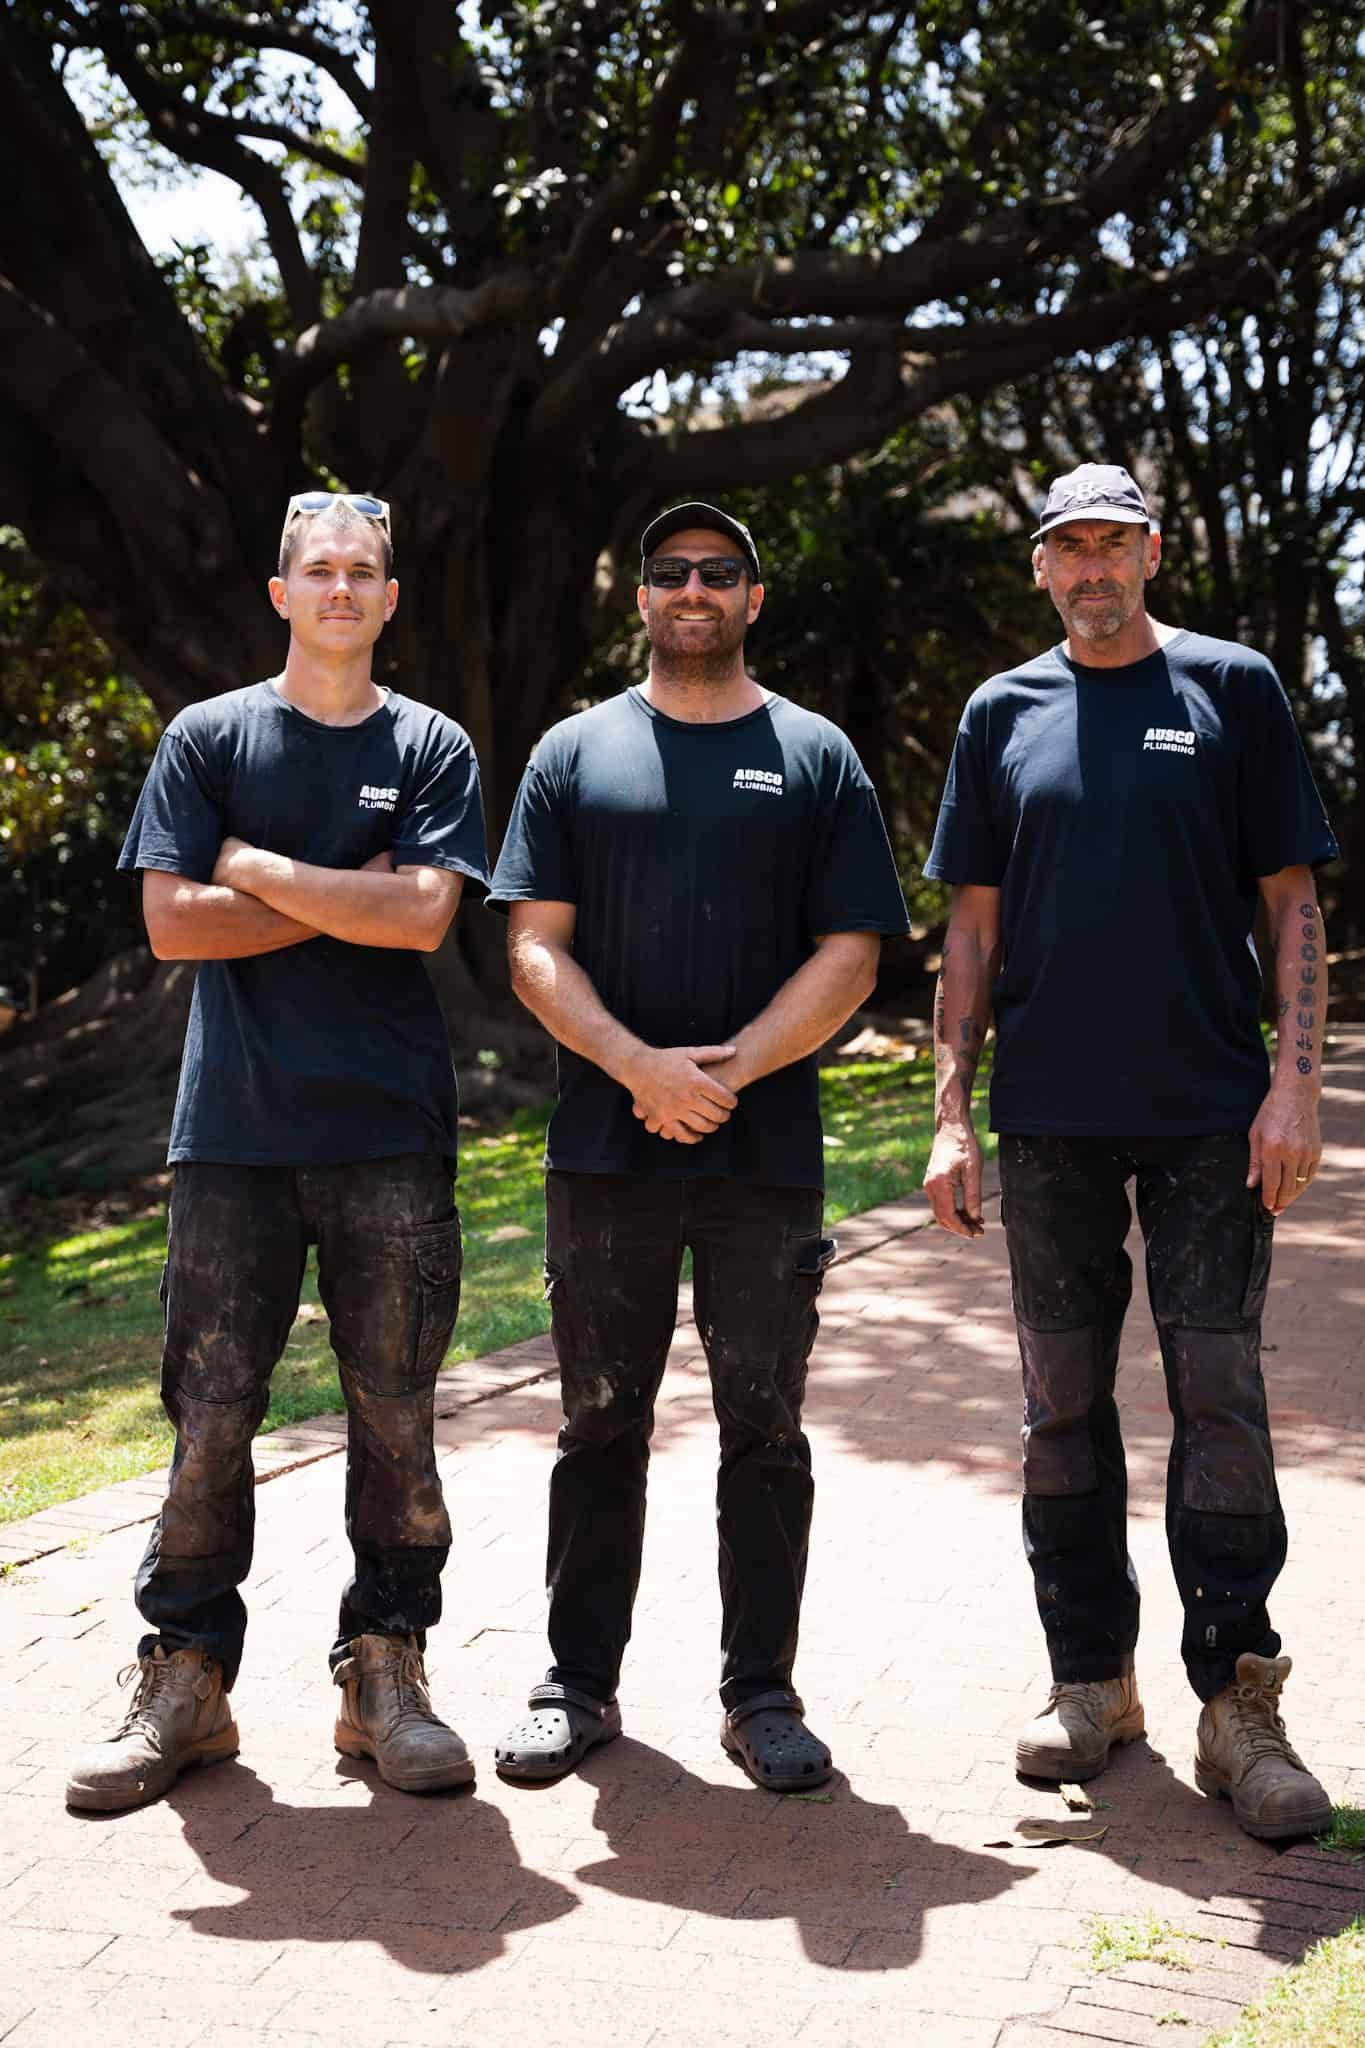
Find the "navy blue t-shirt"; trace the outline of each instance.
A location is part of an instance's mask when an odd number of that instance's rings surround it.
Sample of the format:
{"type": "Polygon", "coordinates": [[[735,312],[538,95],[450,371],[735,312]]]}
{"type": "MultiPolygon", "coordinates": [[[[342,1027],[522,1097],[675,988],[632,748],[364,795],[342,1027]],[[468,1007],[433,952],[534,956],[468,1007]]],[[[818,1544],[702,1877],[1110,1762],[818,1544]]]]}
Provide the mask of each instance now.
{"type": "MultiPolygon", "coordinates": [[[[457,1096],[448,1038],[423,958],[415,951],[355,945],[324,935],[272,953],[198,965],[168,1159],[261,1164],[325,1163],[417,1152],[456,1154],[457,1096]]],[[[225,836],[311,864],[353,870],[386,849],[396,864],[438,866],[487,883],[487,856],[476,758],[466,733],[443,714],[393,693],[361,724],[335,728],[306,716],[263,682],[188,706],[165,729],[117,864],[125,871],[154,869],[208,882],[225,836]]]]}
{"type": "MultiPolygon", "coordinates": [[[[561,901],[577,906],[573,951],[609,1012],[647,1043],[659,1046],[724,1043],[756,1016],[813,952],[815,935],[858,930],[900,935],[908,928],[903,897],[873,788],[847,738],[832,723],[777,696],[745,717],[720,723],[675,721],[633,689],[553,727],[540,742],[524,775],[492,884],[491,902],[561,901]]],[[[731,1119],[695,1147],[651,1136],[633,1113],[629,1093],[598,1066],[561,1046],[558,1053],[559,1100],[547,1134],[547,1164],[553,1168],[679,1179],[716,1175],[773,1185],[824,1185],[816,1056],[797,1061],[745,1087],[731,1119]]]]}
{"type": "Polygon", "coordinates": [[[1335,857],[1337,850],[1282,688],[1268,660],[1234,644],[1182,631],[1149,658],[1115,670],[1078,665],[1061,646],[986,683],[969,699],[959,729],[926,875],[946,882],[1000,888],[1004,957],[994,993],[997,1046],[991,1092],[991,1127],[1004,1133],[1142,1135],[1244,1133],[1265,1096],[1270,1074],[1258,1023],[1262,976],[1251,938],[1258,877],[1335,857]]]}

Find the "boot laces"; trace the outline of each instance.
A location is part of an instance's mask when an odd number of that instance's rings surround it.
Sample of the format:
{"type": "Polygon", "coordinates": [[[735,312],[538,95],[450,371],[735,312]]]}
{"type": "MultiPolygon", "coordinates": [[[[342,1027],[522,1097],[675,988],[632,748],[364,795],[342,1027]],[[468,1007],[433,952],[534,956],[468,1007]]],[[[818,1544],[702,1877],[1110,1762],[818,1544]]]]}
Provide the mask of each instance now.
{"type": "Polygon", "coordinates": [[[140,1733],[159,1744],[160,1729],[153,1711],[159,1696],[170,1691],[172,1676],[172,1666],[149,1655],[126,1666],[118,1675],[117,1682],[121,1688],[129,1685],[140,1671],[141,1676],[127,1709],[124,1720],[113,1740],[122,1740],[135,1733],[140,1733]]]}
{"type": "Polygon", "coordinates": [[[390,1667],[393,1690],[390,1705],[390,1731],[398,1730],[406,1721],[414,1720],[428,1722],[435,1719],[426,1678],[422,1653],[415,1645],[407,1644],[390,1667]]]}
{"type": "Polygon", "coordinates": [[[1234,1685],[1230,1698],[1235,1729],[1248,1769],[1255,1763],[1266,1758],[1276,1758],[1288,1761],[1298,1769],[1306,1768],[1290,1744],[1285,1725],[1278,1711],[1278,1695],[1277,1691],[1254,1685],[1234,1685]]]}
{"type": "Polygon", "coordinates": [[[1064,1681],[1053,1683],[1045,1713],[1067,1706],[1076,1708],[1097,1732],[1101,1729],[1105,1713],[1104,1696],[1101,1687],[1109,1681],[1064,1681]]]}

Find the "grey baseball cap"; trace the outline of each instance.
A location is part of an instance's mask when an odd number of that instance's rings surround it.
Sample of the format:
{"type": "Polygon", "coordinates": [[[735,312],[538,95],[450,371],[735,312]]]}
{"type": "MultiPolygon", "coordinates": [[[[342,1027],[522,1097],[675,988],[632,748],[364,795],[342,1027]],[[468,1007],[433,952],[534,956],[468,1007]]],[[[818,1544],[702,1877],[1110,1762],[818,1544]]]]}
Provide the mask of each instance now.
{"type": "Polygon", "coordinates": [[[699,501],[688,501],[672,507],[654,519],[643,532],[640,541],[642,561],[655,554],[662,543],[673,534],[689,528],[702,528],[725,533],[744,554],[755,582],[762,580],[755,543],[748,527],[716,506],[699,501]]]}
{"type": "Polygon", "coordinates": [[[1085,463],[1051,482],[1039,527],[1030,538],[1036,540],[1061,523],[1073,520],[1107,518],[1119,523],[1154,524],[1142,490],[1126,468],[1110,464],[1085,463]]]}

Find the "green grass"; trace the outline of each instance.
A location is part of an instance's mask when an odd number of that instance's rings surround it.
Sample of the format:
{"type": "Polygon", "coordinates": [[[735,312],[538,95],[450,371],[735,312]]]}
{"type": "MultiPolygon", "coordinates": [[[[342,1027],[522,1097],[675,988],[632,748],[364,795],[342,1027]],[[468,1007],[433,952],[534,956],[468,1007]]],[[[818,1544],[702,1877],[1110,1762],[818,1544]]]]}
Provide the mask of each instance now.
{"type": "Polygon", "coordinates": [[[1354,1861],[1365,1860],[1365,1809],[1338,1805],[1334,1810],[1331,1826],[1326,1832],[1316,1838],[1317,1846],[1322,1851],[1348,1853],[1354,1861]]]}
{"type": "MultiPolygon", "coordinates": [[[[34,1244],[0,1257],[0,1523],[168,1462],[171,1440],[156,1390],[161,1331],[157,1289],[164,1253],[165,1209],[160,1204],[115,1225],[34,1244]]],[[[458,1195],[467,1247],[461,1314],[449,1365],[542,1332],[549,1325],[542,1287],[543,1218],[541,1168],[545,1111],[527,1111],[495,1135],[464,1134],[458,1195]]],[[[919,1187],[929,1148],[932,1064],[923,1052],[911,1064],[872,1061],[827,1070],[822,1077],[829,1174],[828,1214],[832,1222],[919,1187]]],[[[342,1407],[310,1260],[300,1317],[275,1375],[265,1430],[342,1407]]]]}
{"type": "Polygon", "coordinates": [[[1357,1918],[1343,1931],[1314,1945],[1302,1962],[1277,1979],[1264,1998],[1248,2009],[1231,2029],[1210,2038],[1205,2048],[1361,2048],[1365,2041],[1365,1918],[1357,1918]]]}
{"type": "Polygon", "coordinates": [[[1154,1915],[1128,1921],[1096,1920],[1092,1922],[1086,1951],[1090,1967],[1097,1972],[1104,1972],[1132,1962],[1151,1962],[1179,1971],[1190,1969],[1189,1961],[1175,1944],[1197,1938],[1184,1933],[1154,1915]]]}

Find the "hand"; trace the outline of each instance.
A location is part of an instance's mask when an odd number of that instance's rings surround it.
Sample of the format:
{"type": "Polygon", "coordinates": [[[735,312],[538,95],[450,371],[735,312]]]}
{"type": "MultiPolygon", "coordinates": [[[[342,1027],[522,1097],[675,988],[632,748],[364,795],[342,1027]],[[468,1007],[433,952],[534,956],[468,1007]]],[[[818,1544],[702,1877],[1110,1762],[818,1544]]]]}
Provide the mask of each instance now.
{"type": "Polygon", "coordinates": [[[1293,1085],[1273,1083],[1249,1131],[1250,1159],[1247,1187],[1260,1186],[1263,1205],[1273,1215],[1279,1215],[1304,1192],[1319,1168],[1322,1152],[1317,1095],[1293,1085]]]}
{"type": "Polygon", "coordinates": [[[377,872],[391,874],[395,871],[392,853],[384,848],[362,864],[359,872],[377,872]]]}
{"type": "Polygon", "coordinates": [[[736,1051],[734,1045],[698,1047],[644,1048],[622,1078],[631,1091],[634,1112],[650,1132],[681,1143],[698,1143],[727,1120],[739,1098],[730,1088],[704,1071],[705,1065],[730,1059],[736,1051]]]}
{"type": "Polygon", "coordinates": [[[212,884],[249,890],[249,884],[245,879],[246,860],[257,851],[247,842],[235,836],[228,836],[221,844],[211,878],[212,884]]]}
{"type": "Polygon", "coordinates": [[[936,1223],[951,1233],[971,1239],[984,1233],[984,1222],[981,1211],[982,1157],[979,1143],[972,1125],[945,1123],[935,1136],[924,1182],[936,1223]]]}

